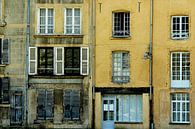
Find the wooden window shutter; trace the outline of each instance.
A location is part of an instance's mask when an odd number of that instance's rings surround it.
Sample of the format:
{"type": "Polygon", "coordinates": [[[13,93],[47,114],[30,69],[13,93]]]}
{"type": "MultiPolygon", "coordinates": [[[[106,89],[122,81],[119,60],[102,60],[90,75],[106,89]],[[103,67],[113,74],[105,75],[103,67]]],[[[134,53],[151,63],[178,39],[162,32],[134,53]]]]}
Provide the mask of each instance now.
{"type": "Polygon", "coordinates": [[[5,103],[9,103],[9,89],[10,85],[9,87],[10,83],[9,84],[10,81],[8,77],[4,77],[3,79],[2,77],[2,93],[3,91],[2,102],[5,103]]]}
{"type": "Polygon", "coordinates": [[[2,48],[2,64],[9,64],[9,40],[8,39],[4,39],[3,41],[2,48]]]}
{"type": "Polygon", "coordinates": [[[30,47],[29,50],[29,75],[33,75],[37,74],[37,48],[35,47],[30,47]]]}
{"type": "Polygon", "coordinates": [[[71,90],[65,90],[64,95],[64,118],[67,119],[71,119],[71,90]]]}
{"type": "Polygon", "coordinates": [[[38,119],[44,119],[45,117],[45,102],[46,94],[45,90],[38,90],[37,105],[37,115],[38,119]]]}
{"type": "Polygon", "coordinates": [[[46,106],[45,110],[46,112],[46,119],[51,119],[53,116],[53,110],[54,102],[53,91],[51,90],[47,90],[46,95],[47,99],[46,100],[46,106]]]}
{"type": "Polygon", "coordinates": [[[55,63],[54,65],[55,67],[55,74],[58,75],[63,75],[64,73],[64,48],[62,47],[58,47],[54,48],[55,57],[54,55],[55,59],[55,63]]]}
{"type": "Polygon", "coordinates": [[[72,107],[72,119],[79,119],[80,117],[80,92],[77,90],[73,90],[71,96],[71,101],[72,105],[71,103],[72,107]]]}
{"type": "Polygon", "coordinates": [[[83,75],[88,75],[89,71],[89,48],[87,47],[81,47],[81,55],[80,53],[81,57],[81,61],[80,66],[81,64],[80,69],[80,74],[83,75]]]}

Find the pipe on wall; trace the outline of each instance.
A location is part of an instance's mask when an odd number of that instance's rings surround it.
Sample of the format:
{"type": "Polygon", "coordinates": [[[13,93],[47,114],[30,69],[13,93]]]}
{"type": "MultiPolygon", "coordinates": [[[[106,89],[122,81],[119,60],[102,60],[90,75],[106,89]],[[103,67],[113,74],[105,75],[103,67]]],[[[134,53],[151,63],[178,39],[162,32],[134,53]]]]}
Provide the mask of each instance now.
{"type": "Polygon", "coordinates": [[[153,114],[153,0],[150,0],[150,34],[149,49],[149,58],[150,56],[149,61],[149,84],[150,90],[149,95],[150,101],[149,99],[150,105],[150,126],[149,124],[150,128],[150,129],[154,129],[154,125],[153,114]]]}

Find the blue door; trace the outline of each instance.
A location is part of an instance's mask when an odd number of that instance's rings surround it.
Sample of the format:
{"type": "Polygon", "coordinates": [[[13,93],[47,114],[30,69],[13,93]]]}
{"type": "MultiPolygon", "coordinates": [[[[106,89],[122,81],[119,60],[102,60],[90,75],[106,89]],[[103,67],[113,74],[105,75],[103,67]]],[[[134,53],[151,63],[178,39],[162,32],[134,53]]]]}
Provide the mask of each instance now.
{"type": "Polygon", "coordinates": [[[115,99],[113,98],[103,98],[103,103],[102,116],[103,114],[102,121],[102,129],[114,129],[114,121],[115,111],[114,113],[115,109],[114,111],[115,107],[115,99]]]}

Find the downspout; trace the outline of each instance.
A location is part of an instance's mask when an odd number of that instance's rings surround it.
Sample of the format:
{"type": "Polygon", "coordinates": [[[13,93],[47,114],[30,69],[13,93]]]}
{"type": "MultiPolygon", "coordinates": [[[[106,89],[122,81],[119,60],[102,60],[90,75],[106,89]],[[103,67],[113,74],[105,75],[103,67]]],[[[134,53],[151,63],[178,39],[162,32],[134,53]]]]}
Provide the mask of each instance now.
{"type": "Polygon", "coordinates": [[[149,51],[149,58],[150,56],[149,61],[149,87],[150,89],[149,96],[150,102],[149,100],[150,106],[150,129],[154,129],[154,125],[153,114],[153,0],[150,0],[150,36],[149,51]]]}
{"type": "Polygon", "coordinates": [[[96,27],[95,29],[96,19],[96,0],[92,0],[91,7],[91,28],[92,36],[91,34],[92,49],[91,48],[92,52],[91,51],[92,55],[91,53],[92,57],[92,63],[91,67],[92,71],[92,128],[94,129],[95,127],[95,40],[96,42],[95,35],[95,31],[96,27]]]}
{"type": "Polygon", "coordinates": [[[28,63],[29,57],[29,52],[30,36],[30,0],[26,1],[28,2],[27,5],[27,24],[26,39],[26,62],[25,77],[26,81],[25,79],[25,86],[26,84],[25,89],[26,105],[25,105],[26,107],[25,110],[26,108],[25,113],[26,117],[25,118],[25,124],[27,127],[28,123],[28,88],[29,80],[28,75],[29,61],[28,63]]]}

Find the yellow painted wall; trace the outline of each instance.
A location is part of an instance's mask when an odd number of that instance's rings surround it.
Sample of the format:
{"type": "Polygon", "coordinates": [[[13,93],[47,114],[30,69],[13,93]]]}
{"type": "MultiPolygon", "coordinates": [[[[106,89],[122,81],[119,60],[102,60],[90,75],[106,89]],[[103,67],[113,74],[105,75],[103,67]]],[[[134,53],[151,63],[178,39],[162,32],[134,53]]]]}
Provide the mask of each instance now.
{"type": "Polygon", "coordinates": [[[95,69],[96,71],[96,77],[95,79],[97,87],[108,87],[106,86],[113,87],[148,87],[149,72],[148,74],[149,68],[149,61],[143,59],[144,52],[148,51],[149,37],[149,0],[143,1],[142,0],[140,13],[138,10],[138,5],[137,1],[131,0],[114,1],[112,0],[97,0],[96,3],[96,53],[95,51],[96,57],[95,69]],[[119,84],[112,83],[112,51],[129,51],[130,55],[130,82],[122,85],[117,85],[119,84]],[[128,38],[112,38],[112,12],[121,10],[130,11],[130,30],[131,36],[128,38]],[[100,8],[100,4],[101,2],[101,10],[100,8]]]}
{"type": "Polygon", "coordinates": [[[195,97],[194,89],[195,79],[192,77],[195,73],[194,65],[195,61],[195,46],[194,42],[195,38],[195,30],[193,26],[195,25],[195,7],[194,9],[195,1],[193,0],[154,0],[154,30],[153,37],[154,35],[153,50],[154,50],[153,55],[153,74],[154,97],[154,117],[155,127],[158,129],[175,129],[173,128],[182,129],[195,129],[195,107],[193,103],[195,103],[194,99],[195,97]],[[172,51],[190,51],[190,62],[191,66],[190,71],[191,76],[190,79],[190,89],[171,89],[171,82],[170,84],[171,79],[170,74],[171,76],[171,58],[170,56],[172,51]],[[191,124],[187,125],[181,125],[170,124],[171,120],[171,107],[170,94],[178,92],[185,93],[190,93],[190,120],[191,124]],[[189,38],[184,40],[171,40],[171,15],[189,15],[189,38]]]}

